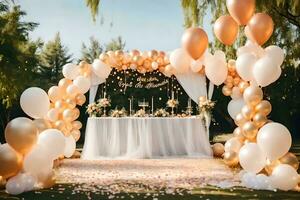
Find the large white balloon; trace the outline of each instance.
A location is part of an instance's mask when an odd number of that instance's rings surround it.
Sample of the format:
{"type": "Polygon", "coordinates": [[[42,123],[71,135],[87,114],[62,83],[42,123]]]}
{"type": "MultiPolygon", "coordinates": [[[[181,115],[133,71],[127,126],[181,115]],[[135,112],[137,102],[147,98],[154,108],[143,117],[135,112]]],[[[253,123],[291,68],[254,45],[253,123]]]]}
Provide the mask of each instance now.
{"type": "Polygon", "coordinates": [[[265,49],[266,54],[275,61],[275,63],[279,66],[283,63],[284,59],[284,52],[280,47],[273,45],[269,46],[265,49]]]}
{"type": "Polygon", "coordinates": [[[232,99],[229,103],[227,109],[229,114],[232,119],[235,119],[237,114],[239,114],[240,113],[242,108],[245,104],[244,100],[242,99],[244,98],[239,98],[241,99],[232,99]]]}
{"type": "Polygon", "coordinates": [[[225,147],[225,152],[229,152],[232,151],[238,153],[240,149],[243,145],[238,138],[234,137],[226,141],[225,145],[224,149],[225,147]]]}
{"type": "Polygon", "coordinates": [[[268,56],[264,56],[256,62],[253,68],[253,75],[257,84],[263,87],[264,87],[274,82],[276,77],[278,77],[278,70],[279,66],[274,62],[273,58],[272,58],[268,56]]]}
{"type": "Polygon", "coordinates": [[[21,175],[21,179],[23,187],[25,192],[28,191],[32,191],[34,189],[35,185],[37,182],[37,181],[36,177],[28,173],[22,173],[21,175]]]}
{"type": "Polygon", "coordinates": [[[218,86],[222,84],[226,79],[227,78],[228,70],[226,65],[222,60],[218,58],[213,58],[215,59],[210,59],[210,61],[206,64],[205,68],[205,72],[207,77],[213,84],[218,86]]]}
{"type": "Polygon", "coordinates": [[[65,137],[65,143],[64,156],[68,158],[69,158],[74,154],[76,147],[76,142],[73,136],[71,134],[69,137],[65,137]]]}
{"type": "Polygon", "coordinates": [[[112,69],[111,67],[103,62],[99,59],[95,59],[93,63],[92,64],[92,70],[96,75],[102,79],[104,79],[108,78],[109,75],[112,69]]]}
{"type": "Polygon", "coordinates": [[[177,74],[183,73],[187,72],[192,60],[192,59],[187,52],[183,49],[179,48],[180,49],[175,49],[170,55],[170,63],[174,69],[175,69],[177,74]]]}
{"type": "Polygon", "coordinates": [[[36,119],[40,118],[44,118],[46,116],[50,106],[50,101],[48,96],[46,92],[40,88],[36,87],[30,87],[23,92],[20,98],[20,104],[22,109],[25,113],[31,117],[36,119]]]}
{"type": "Polygon", "coordinates": [[[271,177],[271,183],[273,187],[283,190],[287,191],[288,190],[294,189],[297,185],[299,180],[299,176],[296,170],[291,166],[287,164],[279,164],[273,171],[271,177]]]}
{"type": "Polygon", "coordinates": [[[219,59],[222,60],[223,63],[226,64],[226,56],[224,52],[220,50],[216,50],[214,54],[214,57],[219,59]]]}
{"type": "Polygon", "coordinates": [[[19,175],[15,176],[9,179],[6,184],[6,190],[9,194],[16,195],[23,193],[25,191],[24,188],[23,184],[22,183],[21,177],[22,176],[19,175]]]}
{"type": "Polygon", "coordinates": [[[78,76],[80,75],[80,73],[79,66],[75,64],[71,63],[67,63],[69,64],[65,64],[63,67],[62,72],[64,77],[68,79],[73,80],[78,76]]]}
{"type": "Polygon", "coordinates": [[[90,79],[87,78],[83,76],[78,76],[73,82],[74,85],[77,86],[77,87],[79,90],[81,94],[85,94],[90,88],[91,87],[91,83],[90,79]]]}
{"type": "Polygon", "coordinates": [[[240,149],[239,156],[240,166],[241,164],[242,168],[248,172],[258,173],[260,171],[265,167],[266,163],[266,156],[259,146],[255,143],[247,143],[240,149]]]}
{"type": "Polygon", "coordinates": [[[38,144],[24,157],[23,167],[24,171],[31,174],[35,176],[39,176],[41,174],[47,173],[47,172],[52,170],[53,164],[52,158],[50,156],[48,151],[46,150],[50,149],[54,149],[57,147],[53,146],[46,146],[38,144]]]}
{"type": "Polygon", "coordinates": [[[270,161],[276,160],[286,154],[290,148],[292,143],[292,140],[291,135],[289,131],[286,127],[279,123],[273,122],[272,122],[265,125],[258,131],[257,138],[257,143],[260,147],[263,150],[270,161]]]}
{"type": "Polygon", "coordinates": [[[242,79],[248,81],[252,80],[253,79],[253,75],[252,71],[256,61],[257,61],[257,59],[255,55],[251,53],[246,53],[239,56],[236,61],[236,68],[237,72],[242,79]]]}
{"type": "Polygon", "coordinates": [[[51,157],[53,160],[64,154],[65,146],[65,137],[62,132],[56,129],[48,129],[40,133],[38,140],[38,144],[43,146],[47,147],[48,152],[51,157]]]}

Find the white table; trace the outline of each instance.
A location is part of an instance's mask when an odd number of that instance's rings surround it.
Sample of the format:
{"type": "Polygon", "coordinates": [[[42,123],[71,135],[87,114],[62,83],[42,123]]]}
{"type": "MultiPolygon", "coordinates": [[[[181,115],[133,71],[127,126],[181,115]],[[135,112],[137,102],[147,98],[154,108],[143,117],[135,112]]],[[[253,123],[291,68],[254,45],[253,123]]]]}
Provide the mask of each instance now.
{"type": "Polygon", "coordinates": [[[201,119],[194,117],[180,118],[176,117],[168,118],[147,118],[127,117],[121,118],[103,117],[99,118],[93,117],[88,119],[83,150],[81,158],[90,160],[99,159],[127,159],[150,158],[191,157],[212,157],[212,152],[210,147],[209,138],[201,120],[201,119]]]}

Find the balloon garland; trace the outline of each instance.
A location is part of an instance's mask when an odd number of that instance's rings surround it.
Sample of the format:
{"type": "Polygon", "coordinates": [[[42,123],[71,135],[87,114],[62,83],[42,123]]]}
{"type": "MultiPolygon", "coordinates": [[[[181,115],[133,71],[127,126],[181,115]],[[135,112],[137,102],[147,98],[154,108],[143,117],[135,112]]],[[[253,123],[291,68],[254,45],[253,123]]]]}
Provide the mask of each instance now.
{"type": "Polygon", "coordinates": [[[249,41],[237,50],[237,59],[227,61],[224,52],[218,50],[212,55],[207,51],[208,43],[208,36],[202,28],[188,28],[182,36],[182,47],[173,51],[169,55],[164,52],[154,50],[147,52],[142,52],[135,50],[128,53],[121,51],[111,51],[102,54],[91,64],[82,61],[78,65],[70,63],[65,65],[62,71],[64,78],[60,80],[57,86],[52,86],[47,93],[42,89],[35,87],[28,88],[22,94],[20,100],[21,109],[32,119],[22,117],[16,118],[9,122],[5,130],[6,144],[0,145],[0,183],[6,183],[6,191],[11,194],[17,194],[37,188],[50,187],[55,183],[55,177],[52,169],[54,160],[65,157],[70,158],[75,151],[76,143],[80,137],[81,122],[76,120],[80,114],[79,109],[75,106],[82,106],[86,100],[85,94],[95,82],[105,80],[109,75],[113,67],[119,70],[131,69],[143,73],[158,70],[167,76],[180,73],[185,73],[190,70],[201,75],[205,75],[215,85],[225,84],[222,89],[224,95],[233,97],[228,106],[228,111],[238,127],[234,130],[234,137],[225,142],[225,147],[219,143],[213,145],[214,155],[219,156],[223,155],[225,163],[232,168],[239,164],[246,172],[241,179],[244,186],[260,189],[276,188],[284,190],[291,190],[299,183],[297,171],[299,163],[295,155],[288,152],[291,146],[291,135],[287,128],[280,124],[266,119],[272,109],[271,105],[267,100],[263,100],[263,92],[261,88],[271,84],[279,78],[284,57],[283,49],[273,45],[263,49],[260,45],[264,44],[272,34],[274,26],[271,17],[263,13],[254,14],[255,8],[255,0],[227,0],[226,4],[230,15],[219,17],[214,26],[214,32],[217,38],[225,45],[233,45],[238,33],[238,26],[245,25],[244,31],[249,41]],[[248,181],[251,179],[264,184],[259,186],[248,181]]]}

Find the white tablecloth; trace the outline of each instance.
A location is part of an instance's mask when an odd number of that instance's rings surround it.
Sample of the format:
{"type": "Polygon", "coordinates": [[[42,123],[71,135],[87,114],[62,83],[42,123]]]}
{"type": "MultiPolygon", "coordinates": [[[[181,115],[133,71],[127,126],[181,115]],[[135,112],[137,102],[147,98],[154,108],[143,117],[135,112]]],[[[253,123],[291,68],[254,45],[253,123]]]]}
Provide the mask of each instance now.
{"type": "Polygon", "coordinates": [[[96,118],[93,117],[88,119],[83,150],[82,155],[82,159],[123,159],[152,158],[189,157],[211,157],[212,153],[209,141],[209,137],[200,119],[195,117],[185,118],[137,118],[133,117],[117,118],[106,117],[96,118]]]}

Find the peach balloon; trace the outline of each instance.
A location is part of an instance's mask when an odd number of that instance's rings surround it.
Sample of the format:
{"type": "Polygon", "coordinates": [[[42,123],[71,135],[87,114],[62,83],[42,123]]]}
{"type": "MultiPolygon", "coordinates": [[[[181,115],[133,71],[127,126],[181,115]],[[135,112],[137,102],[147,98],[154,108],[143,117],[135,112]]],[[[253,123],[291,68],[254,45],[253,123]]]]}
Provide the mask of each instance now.
{"type": "Polygon", "coordinates": [[[266,100],[261,101],[259,104],[256,105],[255,110],[257,112],[264,114],[265,116],[269,115],[272,109],[272,106],[270,102],[266,100]]]}
{"type": "Polygon", "coordinates": [[[58,120],[60,112],[59,113],[59,109],[55,108],[53,108],[49,110],[47,114],[47,119],[51,121],[52,122],[54,122],[58,120]]]}
{"type": "Polygon", "coordinates": [[[225,164],[229,166],[229,167],[233,167],[238,165],[239,162],[238,153],[231,151],[227,152],[225,152],[224,155],[224,160],[225,164]]]}
{"type": "Polygon", "coordinates": [[[235,120],[235,124],[238,126],[242,126],[247,120],[243,117],[244,116],[240,113],[236,115],[235,120]]]}
{"type": "Polygon", "coordinates": [[[52,101],[50,102],[56,102],[58,100],[63,98],[64,94],[64,93],[63,89],[57,86],[52,86],[48,91],[48,95],[50,100],[52,101]]]}
{"type": "Polygon", "coordinates": [[[65,89],[70,85],[72,84],[72,80],[65,78],[64,78],[60,80],[58,86],[63,88],[64,89],[65,89]]]}
{"type": "Polygon", "coordinates": [[[67,109],[63,111],[63,120],[67,122],[68,122],[72,121],[75,115],[74,111],[72,110],[74,109],[67,109]]]}
{"type": "Polygon", "coordinates": [[[80,139],[80,136],[81,134],[79,130],[72,130],[70,134],[73,136],[76,142],[80,139]]]}
{"type": "Polygon", "coordinates": [[[227,0],[226,3],[227,8],[230,14],[235,20],[240,25],[246,25],[252,16],[255,10],[255,0],[227,0]]]}
{"type": "Polygon", "coordinates": [[[227,86],[225,84],[222,88],[222,93],[226,96],[230,96],[232,94],[232,90],[227,86]]]}
{"type": "Polygon", "coordinates": [[[242,127],[243,134],[246,138],[251,139],[255,138],[257,134],[258,130],[254,123],[249,121],[250,122],[246,122],[242,127]]]}
{"type": "Polygon", "coordinates": [[[86,99],[85,95],[81,94],[78,94],[75,99],[77,104],[77,105],[82,106],[86,101],[86,99]]]}
{"type": "Polygon", "coordinates": [[[184,49],[188,52],[191,57],[195,60],[199,59],[203,54],[207,48],[208,46],[208,37],[206,33],[203,29],[199,28],[188,28],[184,33],[182,37],[182,45],[184,49]]]}
{"type": "Polygon", "coordinates": [[[224,149],[224,145],[220,143],[215,143],[215,145],[214,143],[212,147],[213,151],[213,155],[216,157],[221,157],[224,153],[225,152],[224,149]]]}
{"type": "Polygon", "coordinates": [[[73,129],[74,129],[78,130],[82,128],[82,123],[79,121],[73,121],[72,124],[73,129]]]}
{"type": "Polygon", "coordinates": [[[6,179],[15,175],[21,170],[22,166],[22,156],[16,152],[13,148],[6,143],[7,144],[0,145],[0,176],[1,176],[5,179],[6,179]]]}
{"type": "Polygon", "coordinates": [[[243,97],[246,103],[252,106],[256,106],[259,102],[260,103],[263,98],[263,93],[261,88],[257,86],[252,85],[248,87],[244,90],[243,97]]]}
{"type": "Polygon", "coordinates": [[[247,26],[248,26],[251,37],[252,36],[256,43],[260,44],[258,45],[263,45],[271,36],[273,32],[274,27],[274,23],[271,17],[268,15],[264,13],[257,13],[252,17],[247,26]]]}
{"type": "Polygon", "coordinates": [[[65,101],[61,100],[59,100],[55,102],[55,106],[54,107],[60,111],[58,112],[63,112],[66,108],[67,105],[66,105],[65,101]]]}
{"type": "Polygon", "coordinates": [[[238,32],[238,25],[236,21],[229,15],[224,15],[226,16],[222,16],[217,19],[214,25],[214,32],[216,36],[220,41],[221,42],[226,45],[232,45],[236,39],[238,32]]]}
{"type": "Polygon", "coordinates": [[[18,117],[20,118],[16,118],[9,122],[5,129],[5,138],[8,144],[12,147],[18,152],[22,154],[25,154],[29,152],[36,143],[37,142],[38,134],[38,130],[35,126],[32,120],[29,119],[24,117],[18,117]]]}
{"type": "Polygon", "coordinates": [[[255,115],[253,107],[252,107],[248,105],[244,105],[241,112],[244,118],[248,120],[251,120],[254,115],[255,115]]]}
{"type": "Polygon", "coordinates": [[[76,106],[76,101],[74,99],[70,98],[69,98],[65,100],[66,104],[66,108],[67,107],[71,109],[75,108],[76,106]]]}
{"type": "Polygon", "coordinates": [[[256,113],[253,117],[253,122],[255,125],[255,126],[259,128],[263,126],[267,121],[268,120],[266,116],[261,113],[256,113]]]}
{"type": "Polygon", "coordinates": [[[76,85],[72,84],[68,86],[66,90],[67,95],[71,97],[75,97],[76,95],[80,93],[80,91],[78,87],[76,85]]]}

